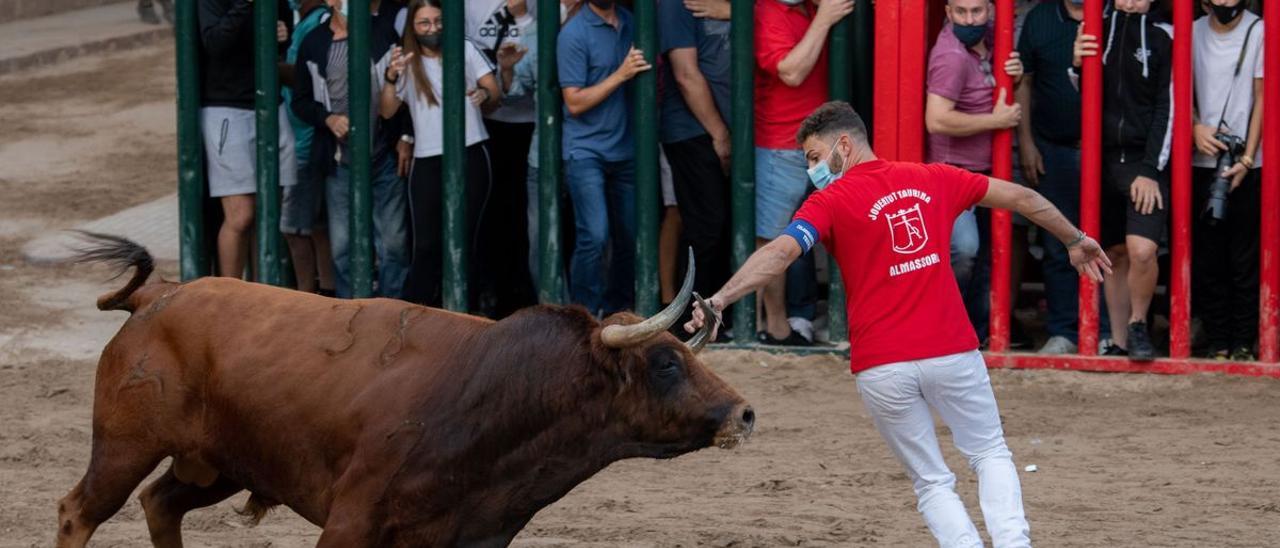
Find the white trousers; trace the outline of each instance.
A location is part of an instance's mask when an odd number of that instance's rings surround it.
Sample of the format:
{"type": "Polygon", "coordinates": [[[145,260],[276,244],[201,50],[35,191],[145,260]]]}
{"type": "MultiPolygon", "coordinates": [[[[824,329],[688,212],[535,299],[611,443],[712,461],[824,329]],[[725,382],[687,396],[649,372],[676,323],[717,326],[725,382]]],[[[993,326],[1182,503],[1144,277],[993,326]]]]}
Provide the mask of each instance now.
{"type": "Polygon", "coordinates": [[[1020,485],[1011,454],[1005,443],[1000,418],[984,360],[978,351],[937,358],[878,366],[860,373],[856,377],[859,393],[878,430],[892,451],[906,468],[918,499],[918,509],[940,546],[946,548],[982,547],[983,543],[961,500],[954,491],[955,477],[945,463],[936,435],[931,408],[952,431],[955,446],[966,458],[978,478],[980,506],[994,547],[1030,547],[1029,528],[1023,509],[1020,485]]]}

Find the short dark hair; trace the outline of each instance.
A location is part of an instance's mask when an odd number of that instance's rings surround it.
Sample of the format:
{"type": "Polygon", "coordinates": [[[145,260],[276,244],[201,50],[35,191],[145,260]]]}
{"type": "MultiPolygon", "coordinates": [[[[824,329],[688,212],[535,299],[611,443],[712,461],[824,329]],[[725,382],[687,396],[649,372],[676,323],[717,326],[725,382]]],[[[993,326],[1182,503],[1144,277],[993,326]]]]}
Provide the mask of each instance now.
{"type": "Polygon", "coordinates": [[[849,103],[841,101],[831,101],[822,105],[807,117],[802,123],[796,137],[797,143],[803,146],[804,142],[813,136],[826,137],[834,133],[847,133],[852,137],[864,143],[868,142],[866,126],[861,118],[849,103]]]}

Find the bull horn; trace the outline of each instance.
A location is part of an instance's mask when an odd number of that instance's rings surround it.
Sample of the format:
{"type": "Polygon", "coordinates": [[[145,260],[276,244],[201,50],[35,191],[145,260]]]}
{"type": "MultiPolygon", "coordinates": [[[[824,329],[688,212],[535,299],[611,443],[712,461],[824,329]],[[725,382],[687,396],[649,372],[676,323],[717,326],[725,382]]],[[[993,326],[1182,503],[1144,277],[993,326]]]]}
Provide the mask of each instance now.
{"type": "Polygon", "coordinates": [[[635,324],[627,325],[611,325],[604,328],[601,333],[602,342],[609,348],[625,348],[639,344],[669,329],[683,314],[691,299],[695,270],[693,251],[689,248],[688,257],[688,268],[681,288],[675,299],[664,309],[655,315],[635,324]]]}
{"type": "Polygon", "coordinates": [[[710,305],[699,294],[695,292],[692,297],[696,300],[697,305],[702,311],[704,315],[704,323],[701,329],[686,344],[695,355],[702,350],[705,345],[709,342],[712,333],[721,321],[719,316],[710,305]]]}

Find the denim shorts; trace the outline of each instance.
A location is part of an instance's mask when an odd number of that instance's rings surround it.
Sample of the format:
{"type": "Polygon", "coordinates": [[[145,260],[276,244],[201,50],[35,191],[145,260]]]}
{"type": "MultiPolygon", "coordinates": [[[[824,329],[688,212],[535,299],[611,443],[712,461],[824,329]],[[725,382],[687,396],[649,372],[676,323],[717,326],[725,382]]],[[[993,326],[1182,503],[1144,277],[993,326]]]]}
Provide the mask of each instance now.
{"type": "Polygon", "coordinates": [[[807,190],[810,183],[807,172],[808,166],[801,149],[769,149],[756,147],[755,151],[756,173],[756,237],[763,239],[773,239],[779,236],[791,222],[793,216],[803,202],[807,190]]]}

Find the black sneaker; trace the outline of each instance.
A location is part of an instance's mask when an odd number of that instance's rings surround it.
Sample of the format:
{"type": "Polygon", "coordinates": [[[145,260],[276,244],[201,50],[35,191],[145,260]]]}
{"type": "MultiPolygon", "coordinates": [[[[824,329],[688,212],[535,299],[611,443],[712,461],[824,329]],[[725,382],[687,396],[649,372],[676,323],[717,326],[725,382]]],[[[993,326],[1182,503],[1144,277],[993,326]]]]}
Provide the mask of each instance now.
{"type": "Polygon", "coordinates": [[[1128,351],[1125,349],[1113,343],[1108,342],[1101,353],[1102,356],[1120,357],[1128,356],[1128,351]]]}
{"type": "Polygon", "coordinates": [[[1130,323],[1128,327],[1128,347],[1130,359],[1134,361],[1150,361],[1154,359],[1155,355],[1155,349],[1151,342],[1146,323],[1140,321],[1130,323]]]}
{"type": "Polygon", "coordinates": [[[772,346],[782,346],[805,347],[812,346],[813,343],[794,330],[784,339],[777,339],[773,337],[766,331],[762,331],[757,333],[758,341],[762,344],[772,346]]]}
{"type": "Polygon", "coordinates": [[[1231,361],[1238,362],[1246,362],[1255,361],[1256,358],[1251,348],[1247,346],[1240,346],[1230,353],[1230,357],[1231,361]]]}

